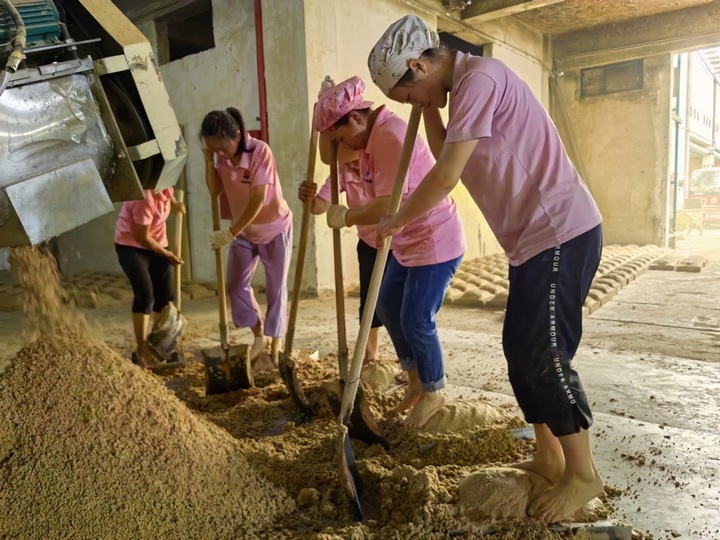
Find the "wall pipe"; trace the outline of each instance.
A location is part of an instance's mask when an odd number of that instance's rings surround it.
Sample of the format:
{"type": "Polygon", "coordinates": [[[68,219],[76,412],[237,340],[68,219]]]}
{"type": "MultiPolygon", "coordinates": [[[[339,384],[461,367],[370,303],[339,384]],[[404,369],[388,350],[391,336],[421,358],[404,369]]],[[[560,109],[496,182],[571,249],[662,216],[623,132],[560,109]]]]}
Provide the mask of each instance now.
{"type": "Polygon", "coordinates": [[[255,24],[256,46],[257,61],[258,81],[259,103],[259,115],[261,140],[269,144],[268,116],[267,111],[267,92],[265,76],[264,45],[262,15],[262,0],[255,0],[254,4],[255,14],[255,24]]]}

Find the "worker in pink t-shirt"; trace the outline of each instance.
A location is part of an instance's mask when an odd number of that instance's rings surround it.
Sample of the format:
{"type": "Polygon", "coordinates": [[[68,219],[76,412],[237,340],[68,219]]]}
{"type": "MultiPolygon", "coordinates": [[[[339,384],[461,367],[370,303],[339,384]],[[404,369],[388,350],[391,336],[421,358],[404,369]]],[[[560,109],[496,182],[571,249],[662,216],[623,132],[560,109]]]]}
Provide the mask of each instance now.
{"type": "Polygon", "coordinates": [[[537,446],[534,460],[516,465],[544,476],[555,486],[530,504],[529,513],[549,523],[564,519],[603,491],[603,483],[592,458],[589,431],[593,417],[577,372],[570,366],[582,335],[582,308],[600,261],[602,246],[601,216],[593,199],[570,160],[551,118],[526,84],[500,61],[450,51],[440,45],[437,34],[416,16],[406,16],[391,25],[369,54],[368,65],[374,82],[390,99],[422,107],[428,140],[438,161],[397,215],[378,224],[378,237],[400,233],[446,197],[461,178],[509,258],[509,295],[503,331],[503,347],[514,392],[527,421],[534,424],[537,446]],[[446,129],[438,111],[447,104],[449,94],[449,121],[446,129]]]}
{"type": "MultiPolygon", "coordinates": [[[[449,195],[437,201],[433,208],[392,238],[392,253],[385,272],[378,299],[377,314],[389,333],[402,367],[408,372],[408,385],[404,398],[394,412],[402,412],[412,408],[406,422],[409,426],[420,427],[428,420],[416,413],[423,408],[417,406],[426,401],[441,404],[444,400],[441,389],[445,386],[444,362],[436,326],[435,317],[441,306],[448,286],[465,252],[465,235],[454,201],[449,195]]],[[[357,77],[353,77],[322,93],[315,107],[314,124],[321,137],[360,152],[360,176],[367,203],[351,209],[342,205],[331,205],[328,210],[328,225],[333,228],[374,225],[386,214],[398,169],[407,127],[406,122],[383,107],[375,109],[363,97],[364,83],[357,77]]],[[[436,162],[425,141],[418,136],[411,156],[403,200],[407,200],[436,162]]]]}
{"type": "MultiPolygon", "coordinates": [[[[340,194],[345,192],[348,208],[360,208],[371,201],[367,186],[360,176],[360,168],[359,153],[341,144],[338,149],[338,181],[340,194]]],[[[357,250],[360,284],[360,319],[363,314],[373,269],[377,254],[376,225],[357,225],[358,239],[357,250]]],[[[331,178],[328,177],[319,192],[316,183],[305,181],[301,183],[299,189],[299,197],[302,202],[312,198],[311,211],[315,216],[327,212],[331,202],[331,178]]],[[[364,365],[368,365],[378,359],[379,343],[379,328],[383,325],[376,312],[373,317],[364,357],[364,365]]],[[[336,84],[327,76],[322,85],[320,93],[331,88],[336,84]]],[[[329,148],[321,148],[321,158],[325,162],[330,162],[325,150],[329,152],[329,148]]],[[[407,374],[403,372],[396,376],[397,382],[406,382],[407,374]]]]}
{"type": "Polygon", "coordinates": [[[267,337],[272,338],[272,359],[276,366],[283,335],[286,330],[287,294],[287,279],[292,249],[292,214],[284,198],[272,152],[266,143],[250,136],[245,129],[243,118],[237,109],[229,108],[224,111],[212,111],[205,116],[201,128],[201,136],[206,146],[205,158],[213,162],[217,177],[209,179],[208,189],[214,198],[222,191],[228,200],[233,222],[228,229],[213,232],[211,240],[213,250],[229,244],[227,271],[227,284],[230,297],[233,321],[237,328],[251,328],[255,339],[249,353],[251,360],[258,358],[267,350],[267,337]],[[250,282],[257,268],[258,260],[262,262],[266,275],[265,293],[267,298],[267,315],[264,322],[250,282]]]}
{"type": "Polygon", "coordinates": [[[175,200],[172,187],[159,191],[145,190],[143,200],[123,202],[116,224],[114,242],[120,265],[130,282],[133,290],[132,319],[137,348],[133,355],[133,362],[144,367],[150,367],[154,362],[147,346],[149,319],[151,309],[156,319],[168,303],[176,300],[173,291],[171,265],[182,264],[182,260],[169,250],[166,229],[166,222],[171,210],[185,214],[185,206],[175,200]]]}
{"type": "MultiPolygon", "coordinates": [[[[377,254],[376,231],[375,225],[357,225],[358,237],[357,252],[359,268],[360,286],[360,297],[359,316],[362,318],[374,265],[377,254]]],[[[360,175],[360,164],[357,158],[347,163],[338,163],[338,174],[339,192],[346,194],[348,208],[359,208],[367,204],[370,200],[360,175]]],[[[315,215],[326,213],[331,203],[331,180],[329,176],[319,192],[316,184],[305,181],[299,186],[299,197],[302,202],[312,198],[311,212],[315,215]]],[[[368,365],[378,360],[379,350],[379,329],[383,324],[376,312],[373,318],[364,357],[364,365],[368,365]]]]}

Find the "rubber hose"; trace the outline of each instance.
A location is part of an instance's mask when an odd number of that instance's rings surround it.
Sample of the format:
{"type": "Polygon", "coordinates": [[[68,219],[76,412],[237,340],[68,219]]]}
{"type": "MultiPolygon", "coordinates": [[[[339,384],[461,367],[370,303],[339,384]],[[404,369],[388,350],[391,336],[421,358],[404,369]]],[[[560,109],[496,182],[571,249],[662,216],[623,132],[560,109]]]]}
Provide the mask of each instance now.
{"type": "Polygon", "coordinates": [[[0,94],[1,96],[9,81],[10,74],[14,73],[18,69],[19,65],[23,58],[23,52],[26,45],[27,32],[24,22],[20,14],[10,0],[0,0],[0,5],[2,5],[13,20],[16,27],[16,34],[12,41],[13,49],[6,63],[4,71],[0,77],[0,94]]]}

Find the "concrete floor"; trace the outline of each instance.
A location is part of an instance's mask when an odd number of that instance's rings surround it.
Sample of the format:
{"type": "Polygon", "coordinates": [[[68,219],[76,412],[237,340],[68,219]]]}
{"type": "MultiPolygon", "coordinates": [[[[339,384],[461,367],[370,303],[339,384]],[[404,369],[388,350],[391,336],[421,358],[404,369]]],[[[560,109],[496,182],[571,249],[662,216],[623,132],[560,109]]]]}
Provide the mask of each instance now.
{"type": "MultiPolygon", "coordinates": [[[[637,529],[650,532],[657,538],[673,538],[678,533],[684,537],[720,540],[720,369],[720,231],[707,231],[704,237],[679,241],[678,249],[707,256],[712,262],[698,274],[661,271],[650,271],[624,289],[608,304],[586,319],[584,340],[575,361],[593,405],[595,418],[594,445],[598,466],[607,483],[624,491],[617,501],[617,518],[624,518],[637,529]]],[[[453,398],[484,396],[498,403],[514,403],[500,343],[502,313],[466,308],[445,307],[437,318],[447,359],[448,394],[453,398]]],[[[334,299],[330,297],[302,301],[295,347],[327,353],[334,350],[334,299]]],[[[210,345],[217,334],[215,299],[188,302],[183,306],[191,327],[185,339],[190,352],[210,345]]],[[[127,308],[89,311],[94,321],[101,326],[106,339],[128,353],[132,341],[127,308]]],[[[0,313],[0,368],[21,345],[19,315],[0,313]]],[[[357,299],[347,298],[348,334],[351,339],[357,332],[357,299]]],[[[383,357],[393,357],[388,337],[382,336],[383,357]]],[[[249,332],[232,331],[232,339],[249,341],[249,332]]]]}

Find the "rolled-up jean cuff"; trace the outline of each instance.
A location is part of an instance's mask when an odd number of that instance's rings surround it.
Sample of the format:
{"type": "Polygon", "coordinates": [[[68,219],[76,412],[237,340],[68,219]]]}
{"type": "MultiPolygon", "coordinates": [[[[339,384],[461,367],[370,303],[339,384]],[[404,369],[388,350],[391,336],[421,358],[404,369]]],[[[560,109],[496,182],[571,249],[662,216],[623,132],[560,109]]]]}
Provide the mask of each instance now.
{"type": "Polygon", "coordinates": [[[446,386],[446,378],[444,375],[441,379],[435,382],[426,383],[421,381],[420,385],[421,391],[426,392],[430,392],[430,393],[438,391],[442,389],[446,386]]]}
{"type": "Polygon", "coordinates": [[[417,363],[415,360],[411,359],[399,359],[399,364],[400,362],[401,368],[405,371],[410,371],[417,370],[417,363]]]}

